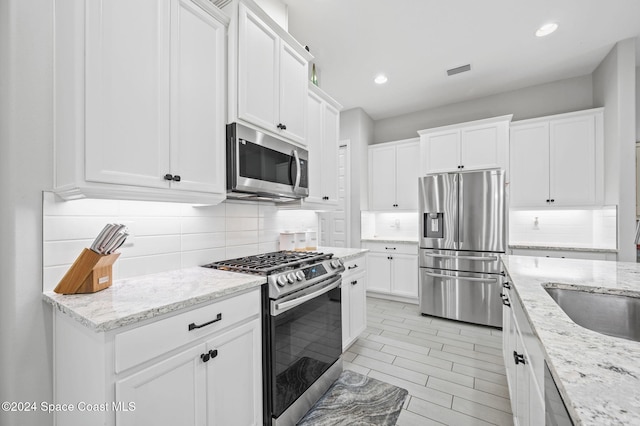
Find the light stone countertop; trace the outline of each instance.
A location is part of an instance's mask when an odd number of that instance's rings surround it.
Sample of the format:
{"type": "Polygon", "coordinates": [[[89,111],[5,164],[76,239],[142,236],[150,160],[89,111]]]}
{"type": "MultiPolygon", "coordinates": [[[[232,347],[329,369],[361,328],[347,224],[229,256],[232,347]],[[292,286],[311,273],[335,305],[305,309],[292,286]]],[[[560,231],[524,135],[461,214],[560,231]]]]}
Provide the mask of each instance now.
{"type": "Polygon", "coordinates": [[[200,267],[193,267],[178,270],[118,280],[109,288],[95,293],[87,294],[65,295],[49,292],[43,293],[43,299],[56,309],[70,316],[96,332],[107,331],[202,303],[209,302],[254,288],[266,283],[266,277],[236,273],[200,267]]]}
{"type": "Polygon", "coordinates": [[[570,251],[584,252],[603,253],[616,253],[619,251],[616,249],[598,248],[585,246],[556,244],[552,245],[546,245],[530,243],[515,243],[508,246],[511,249],[543,250],[570,251]]]}
{"type": "Polygon", "coordinates": [[[541,284],[562,288],[579,288],[586,291],[640,297],[640,265],[635,263],[522,256],[502,256],[503,262],[534,332],[541,342],[547,362],[566,405],[576,425],[631,425],[640,423],[640,342],[607,336],[582,327],[573,322],[546,292],[541,284]]]}
{"type": "MultiPolygon", "coordinates": [[[[63,295],[51,291],[43,293],[43,300],[52,305],[56,309],[68,315],[96,332],[104,332],[202,303],[210,302],[266,284],[266,277],[218,270],[197,266],[183,269],[117,280],[107,289],[91,294],[63,295]]],[[[356,248],[319,247],[316,251],[332,253],[344,261],[364,253],[369,250],[356,248]]]]}
{"type": "Polygon", "coordinates": [[[418,244],[418,241],[415,239],[407,239],[381,238],[375,237],[377,238],[367,238],[361,239],[361,242],[377,242],[396,243],[407,243],[418,244]]]}

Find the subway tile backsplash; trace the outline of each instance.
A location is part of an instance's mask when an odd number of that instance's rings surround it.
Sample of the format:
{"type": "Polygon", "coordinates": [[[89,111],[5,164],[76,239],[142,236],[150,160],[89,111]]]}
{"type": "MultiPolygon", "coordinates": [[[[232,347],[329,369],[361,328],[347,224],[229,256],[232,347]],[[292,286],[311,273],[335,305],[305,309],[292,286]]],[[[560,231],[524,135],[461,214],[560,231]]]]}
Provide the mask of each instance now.
{"type": "Polygon", "coordinates": [[[215,206],[196,206],[184,204],[113,200],[88,200],[61,201],[52,193],[46,191],[43,195],[43,291],[49,291],[53,289],[82,250],[89,247],[95,237],[107,222],[126,223],[133,235],[119,251],[121,255],[114,265],[114,278],[118,279],[200,265],[218,260],[278,250],[279,233],[284,230],[317,230],[317,213],[310,211],[278,210],[272,203],[227,201],[215,206]]]}
{"type": "Polygon", "coordinates": [[[533,211],[515,210],[510,212],[509,223],[509,240],[510,244],[555,245],[568,245],[579,247],[613,249],[617,248],[617,212],[616,207],[606,207],[601,209],[583,210],[543,210],[533,211]]]}

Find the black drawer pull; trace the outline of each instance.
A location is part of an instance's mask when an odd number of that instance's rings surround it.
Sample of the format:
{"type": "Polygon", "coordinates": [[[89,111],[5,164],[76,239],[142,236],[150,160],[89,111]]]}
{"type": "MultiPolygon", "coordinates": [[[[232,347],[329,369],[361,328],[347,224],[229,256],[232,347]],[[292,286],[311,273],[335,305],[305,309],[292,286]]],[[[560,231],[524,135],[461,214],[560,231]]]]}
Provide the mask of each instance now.
{"type": "Polygon", "coordinates": [[[514,350],[513,355],[515,364],[518,365],[519,363],[526,364],[525,359],[523,354],[519,354],[515,351],[514,350]]]}
{"type": "Polygon", "coordinates": [[[208,322],[200,325],[196,325],[195,323],[192,323],[188,325],[188,330],[190,331],[192,330],[201,328],[209,325],[219,321],[222,319],[222,314],[218,313],[215,319],[208,322]]]}
{"type": "Polygon", "coordinates": [[[354,269],[359,267],[357,266],[359,265],[355,264],[352,266],[348,266],[347,270],[348,269],[349,270],[354,269]]]}
{"type": "Polygon", "coordinates": [[[396,247],[385,247],[386,250],[396,250],[396,247]]]}

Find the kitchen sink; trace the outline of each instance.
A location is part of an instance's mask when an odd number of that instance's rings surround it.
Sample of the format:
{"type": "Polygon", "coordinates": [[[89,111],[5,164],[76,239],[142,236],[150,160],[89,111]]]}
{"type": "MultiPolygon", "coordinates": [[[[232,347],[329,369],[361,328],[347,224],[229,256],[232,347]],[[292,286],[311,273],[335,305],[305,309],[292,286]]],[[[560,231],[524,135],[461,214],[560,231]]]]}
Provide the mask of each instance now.
{"type": "Polygon", "coordinates": [[[557,288],[544,286],[547,292],[567,315],[578,325],[603,334],[635,341],[640,341],[640,297],[597,293],[574,289],[557,288]]]}

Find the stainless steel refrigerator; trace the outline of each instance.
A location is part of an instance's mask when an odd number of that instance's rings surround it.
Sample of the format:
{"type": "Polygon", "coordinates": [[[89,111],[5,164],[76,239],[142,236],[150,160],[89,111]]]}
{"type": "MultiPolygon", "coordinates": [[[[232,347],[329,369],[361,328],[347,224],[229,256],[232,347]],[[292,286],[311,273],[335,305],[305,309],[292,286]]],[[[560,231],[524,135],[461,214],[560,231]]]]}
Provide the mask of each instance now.
{"type": "Polygon", "coordinates": [[[505,180],[504,171],[500,169],[428,175],[419,179],[420,247],[419,281],[420,285],[420,309],[423,314],[497,327],[502,327],[502,302],[500,297],[502,282],[500,256],[506,248],[505,195],[505,180]]]}

